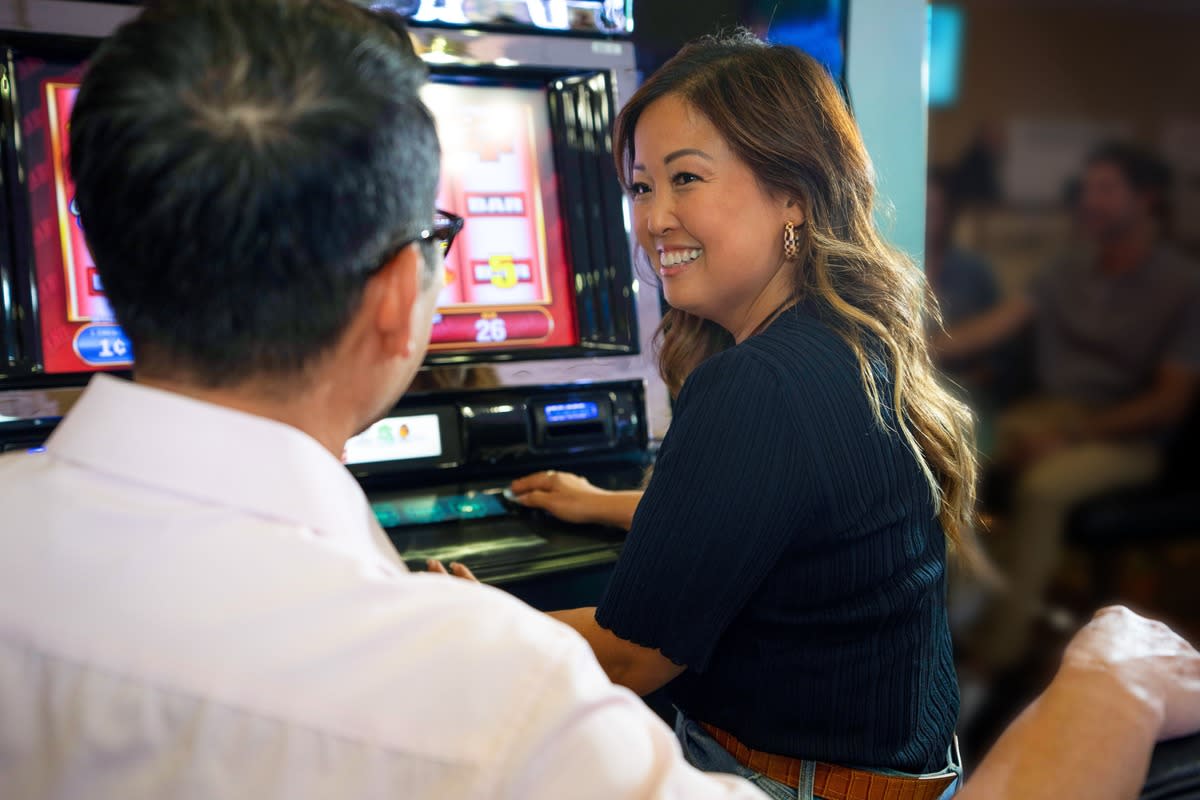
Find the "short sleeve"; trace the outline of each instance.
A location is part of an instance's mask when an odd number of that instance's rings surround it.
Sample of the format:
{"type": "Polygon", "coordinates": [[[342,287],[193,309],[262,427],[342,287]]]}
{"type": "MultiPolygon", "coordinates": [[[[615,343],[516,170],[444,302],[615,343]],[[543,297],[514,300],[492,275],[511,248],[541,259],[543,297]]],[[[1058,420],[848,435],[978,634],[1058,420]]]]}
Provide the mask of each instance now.
{"type": "Polygon", "coordinates": [[[1063,270],[1063,264],[1060,259],[1046,264],[1036,271],[1024,289],[1024,296],[1036,308],[1041,309],[1052,305],[1051,296],[1054,292],[1058,280],[1063,270]]]}
{"type": "Polygon", "coordinates": [[[721,354],[704,363],[688,379],[615,571],[596,615],[598,623],[626,640],[661,650],[669,659],[703,673],[720,638],[804,525],[813,485],[802,469],[808,461],[795,419],[800,410],[788,400],[773,369],[754,353],[738,349],[721,354]]]}
{"type": "Polygon", "coordinates": [[[981,258],[975,260],[976,270],[975,283],[977,295],[978,308],[981,314],[994,306],[1000,301],[1000,293],[998,284],[996,280],[994,270],[989,262],[981,258]]]}
{"type": "Polygon", "coordinates": [[[1166,350],[1166,363],[1181,366],[1193,372],[1200,372],[1200,283],[1195,283],[1189,300],[1185,305],[1181,312],[1178,324],[1174,328],[1166,350]]]}
{"type": "Polygon", "coordinates": [[[687,763],[671,730],[630,691],[610,683],[585,642],[577,637],[577,643],[539,677],[538,699],[514,722],[500,775],[502,784],[495,797],[527,800],[558,798],[612,800],[623,798],[660,798],[664,800],[761,800],[762,796],[750,783],[736,776],[704,773],[687,763]]]}

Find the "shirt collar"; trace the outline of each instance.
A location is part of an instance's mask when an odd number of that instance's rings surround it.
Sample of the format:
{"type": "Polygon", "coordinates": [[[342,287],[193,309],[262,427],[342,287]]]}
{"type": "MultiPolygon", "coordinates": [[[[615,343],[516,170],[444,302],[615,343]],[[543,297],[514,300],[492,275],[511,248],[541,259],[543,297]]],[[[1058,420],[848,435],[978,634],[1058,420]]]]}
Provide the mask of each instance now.
{"type": "Polygon", "coordinates": [[[113,477],[277,522],[307,528],[349,550],[381,556],[387,564],[404,569],[379,526],[360,487],[343,465],[311,436],[285,423],[98,373],[47,442],[47,454],[113,477]]]}

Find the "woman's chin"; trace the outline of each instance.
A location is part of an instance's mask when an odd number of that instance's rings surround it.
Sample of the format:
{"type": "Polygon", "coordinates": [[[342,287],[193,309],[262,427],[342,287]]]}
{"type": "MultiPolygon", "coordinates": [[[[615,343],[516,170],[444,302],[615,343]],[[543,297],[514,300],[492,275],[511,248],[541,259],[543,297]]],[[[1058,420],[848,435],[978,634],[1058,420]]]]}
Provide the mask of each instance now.
{"type": "Polygon", "coordinates": [[[673,309],[695,316],[701,317],[706,319],[710,318],[706,312],[704,304],[696,302],[695,298],[690,298],[686,296],[673,296],[670,294],[665,294],[665,299],[668,305],[673,309]]]}

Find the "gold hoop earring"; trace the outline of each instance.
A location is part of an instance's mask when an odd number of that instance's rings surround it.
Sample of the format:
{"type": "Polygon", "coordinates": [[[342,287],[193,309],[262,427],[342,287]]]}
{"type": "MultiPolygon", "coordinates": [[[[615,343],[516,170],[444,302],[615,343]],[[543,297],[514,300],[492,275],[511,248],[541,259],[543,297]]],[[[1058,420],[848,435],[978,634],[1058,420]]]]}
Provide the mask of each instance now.
{"type": "Polygon", "coordinates": [[[800,251],[798,236],[795,224],[788,220],[784,226],[783,244],[785,259],[789,261],[795,261],[799,259],[800,251]]]}

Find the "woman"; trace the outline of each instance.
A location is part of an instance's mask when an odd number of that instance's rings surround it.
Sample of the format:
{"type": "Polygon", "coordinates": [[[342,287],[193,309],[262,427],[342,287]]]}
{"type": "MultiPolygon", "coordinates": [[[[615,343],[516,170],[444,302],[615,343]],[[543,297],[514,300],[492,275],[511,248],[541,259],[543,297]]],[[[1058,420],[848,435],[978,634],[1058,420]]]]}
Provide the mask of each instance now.
{"type": "Polygon", "coordinates": [[[974,471],[968,411],[937,385],[923,341],[925,292],[918,270],[884,242],[872,223],[873,175],[862,141],[839,91],[821,66],[801,52],[740,35],[688,45],[638,90],[619,115],[615,131],[618,171],[630,194],[637,241],[660,277],[669,306],[657,336],[660,369],[678,404],[644,495],[611,496],[563,474],[538,474],[513,484],[521,501],[577,518],[632,523],[626,544],[601,606],[556,613],[587,638],[612,679],[644,694],[667,684],[681,715],[676,727],[688,757],[700,767],[745,774],[777,797],[833,797],[853,766],[892,778],[886,797],[936,797],[954,781],[946,770],[958,700],[945,607],[946,551],[959,543],[972,512],[974,471]],[[896,774],[941,776],[919,782],[896,774]]]}

